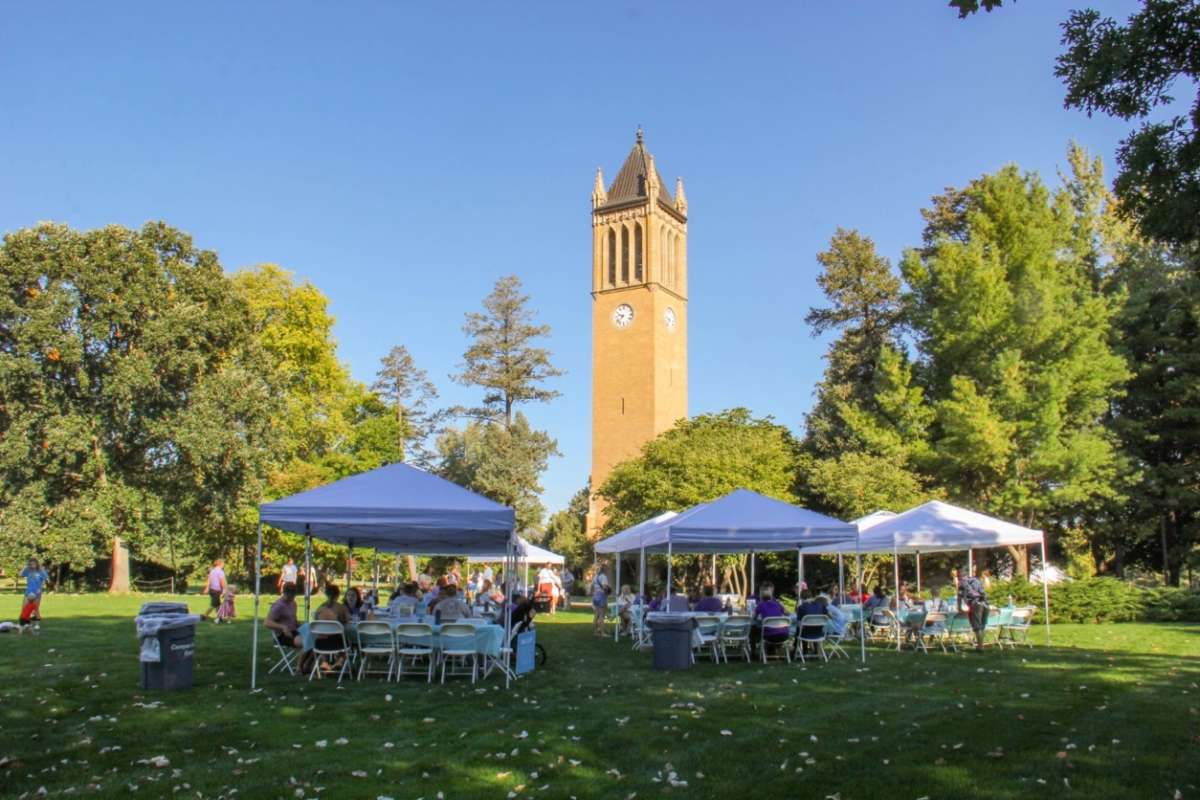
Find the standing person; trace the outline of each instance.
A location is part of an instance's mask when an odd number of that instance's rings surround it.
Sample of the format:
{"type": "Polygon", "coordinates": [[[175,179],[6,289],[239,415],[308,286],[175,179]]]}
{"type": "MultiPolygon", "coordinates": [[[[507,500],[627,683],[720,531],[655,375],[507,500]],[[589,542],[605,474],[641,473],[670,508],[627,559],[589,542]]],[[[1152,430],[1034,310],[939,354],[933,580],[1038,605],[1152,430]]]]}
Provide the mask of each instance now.
{"type": "Polygon", "coordinates": [[[953,573],[956,586],[958,587],[958,601],[960,610],[966,610],[976,641],[975,652],[983,652],[984,638],[989,610],[982,581],[976,576],[956,568],[953,573]]]}
{"type": "Polygon", "coordinates": [[[539,569],[536,579],[536,594],[544,594],[549,600],[550,614],[555,615],[558,598],[555,583],[555,577],[552,570],[548,565],[544,565],[539,569]]]}
{"type": "Polygon", "coordinates": [[[458,562],[454,562],[452,565],[450,570],[446,577],[448,584],[455,586],[457,588],[461,583],[461,570],[458,562]]]}
{"type": "Polygon", "coordinates": [[[26,579],[24,598],[19,621],[21,626],[32,626],[32,630],[36,632],[40,630],[40,605],[44,588],[49,576],[36,557],[31,557],[20,575],[26,579]]]}
{"type": "Polygon", "coordinates": [[[569,599],[574,587],[575,577],[572,571],[565,565],[561,574],[561,580],[567,605],[569,606],[570,601],[569,599]]]}
{"type": "Polygon", "coordinates": [[[278,591],[282,594],[284,588],[289,585],[296,589],[298,574],[298,568],[292,557],[289,557],[286,563],[283,567],[278,582],[278,591]]]}
{"type": "Polygon", "coordinates": [[[604,637],[604,625],[607,612],[609,588],[606,581],[593,580],[592,603],[594,615],[593,624],[595,636],[604,637]]]}
{"type": "Polygon", "coordinates": [[[223,596],[227,586],[226,577],[223,569],[224,559],[217,558],[209,572],[206,583],[206,588],[211,603],[202,616],[206,620],[215,612],[219,610],[223,596]]]}

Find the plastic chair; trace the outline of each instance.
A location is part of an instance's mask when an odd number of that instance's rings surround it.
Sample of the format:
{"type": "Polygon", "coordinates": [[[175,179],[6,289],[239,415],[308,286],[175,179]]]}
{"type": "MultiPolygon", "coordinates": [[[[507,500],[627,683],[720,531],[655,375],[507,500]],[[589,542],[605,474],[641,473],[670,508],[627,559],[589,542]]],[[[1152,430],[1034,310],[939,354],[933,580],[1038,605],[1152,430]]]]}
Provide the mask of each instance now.
{"type": "Polygon", "coordinates": [[[827,638],[826,629],[829,619],[826,615],[810,615],[802,616],[799,622],[796,637],[796,650],[802,664],[806,663],[804,648],[806,644],[815,644],[823,661],[828,662],[828,656],[825,649],[825,643],[827,638]]]}
{"type": "Polygon", "coordinates": [[[907,613],[902,624],[905,642],[913,642],[914,653],[918,647],[928,654],[928,651],[923,639],[922,632],[928,615],[922,611],[911,610],[907,613]]]}
{"type": "Polygon", "coordinates": [[[310,682],[314,677],[323,677],[321,666],[323,660],[327,663],[334,663],[335,657],[342,657],[342,662],[338,675],[339,685],[350,664],[350,651],[349,644],[346,640],[344,627],[341,623],[333,620],[316,620],[310,623],[310,631],[314,639],[314,646],[312,651],[314,655],[313,665],[309,675],[310,682]],[[342,647],[323,645],[321,639],[335,636],[341,637],[342,647]]]}
{"type": "MultiPolygon", "coordinates": [[[[790,665],[791,661],[790,649],[793,641],[791,633],[791,623],[788,617],[777,616],[775,617],[764,617],[761,622],[761,634],[759,640],[759,654],[764,665],[771,657],[769,653],[771,647],[782,649],[783,657],[790,665]],[[786,638],[768,641],[766,635],[768,630],[777,632],[781,631],[786,632],[786,638]]],[[[779,659],[778,653],[773,657],[779,659]]]]}
{"type": "Polygon", "coordinates": [[[295,648],[282,646],[274,635],[275,631],[270,631],[271,635],[271,640],[274,645],[279,656],[279,660],[269,669],[268,674],[271,674],[277,671],[286,669],[290,675],[295,676],[298,665],[298,652],[295,648]]]}
{"type": "Polygon", "coordinates": [[[867,637],[873,641],[881,640],[885,642],[893,642],[898,633],[898,621],[894,613],[888,608],[876,608],[871,610],[866,626],[867,637]]]}
{"type": "Polygon", "coordinates": [[[946,642],[948,633],[947,622],[947,614],[939,612],[929,612],[925,616],[923,625],[918,634],[921,645],[928,653],[924,640],[932,639],[941,646],[943,652],[946,652],[946,642]]]}
{"type": "Polygon", "coordinates": [[[725,619],[721,626],[719,642],[719,651],[727,664],[729,650],[741,651],[747,663],[751,662],[750,637],[752,622],[750,616],[740,615],[734,615],[725,619]]]}
{"type": "Polygon", "coordinates": [[[1022,607],[1014,610],[1009,621],[1001,627],[1002,643],[1006,643],[1011,647],[1015,648],[1018,644],[1024,644],[1032,649],[1032,641],[1028,638],[1032,619],[1037,610],[1032,607],[1022,607]]]}
{"type": "Polygon", "coordinates": [[[360,661],[357,679],[361,681],[365,674],[384,674],[389,681],[395,666],[396,654],[396,645],[394,633],[390,625],[381,621],[365,621],[358,624],[356,631],[360,661]],[[372,659],[383,659],[387,659],[387,669],[382,672],[369,669],[372,659]]]}
{"type": "Polygon", "coordinates": [[[443,625],[440,632],[441,652],[441,682],[444,684],[449,664],[451,676],[470,674],[472,683],[476,682],[478,665],[475,641],[476,632],[473,625],[458,623],[448,623],[443,625]],[[470,667],[469,673],[461,670],[469,661],[470,667]]]}
{"type": "Polygon", "coordinates": [[[433,644],[433,630],[430,625],[422,623],[405,623],[397,626],[395,630],[396,651],[397,657],[396,676],[398,681],[405,673],[404,665],[407,658],[414,667],[423,659],[427,661],[427,682],[431,683],[436,659],[433,644]]]}
{"type": "Polygon", "coordinates": [[[695,661],[697,654],[706,654],[712,658],[713,663],[719,663],[721,659],[719,645],[721,637],[721,619],[716,616],[699,616],[694,618],[698,640],[693,639],[692,655],[693,663],[695,661]]]}

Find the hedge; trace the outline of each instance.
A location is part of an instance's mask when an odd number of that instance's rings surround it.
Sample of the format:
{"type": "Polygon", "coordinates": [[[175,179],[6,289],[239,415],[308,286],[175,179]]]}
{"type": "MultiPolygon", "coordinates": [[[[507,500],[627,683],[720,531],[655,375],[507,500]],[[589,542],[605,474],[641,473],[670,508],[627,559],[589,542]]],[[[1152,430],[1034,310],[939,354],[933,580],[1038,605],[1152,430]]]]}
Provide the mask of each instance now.
{"type": "MultiPolygon", "coordinates": [[[[1138,621],[1153,622],[1180,621],[1200,622],[1200,593],[1181,588],[1159,587],[1147,588],[1113,578],[1098,577],[1059,583],[1050,587],[1050,608],[1051,622],[1090,623],[1138,621]]],[[[986,592],[992,605],[1004,605],[1011,594],[1015,604],[1035,606],[1039,609],[1038,622],[1043,600],[1042,586],[1019,577],[1009,581],[993,581],[986,592]]]]}

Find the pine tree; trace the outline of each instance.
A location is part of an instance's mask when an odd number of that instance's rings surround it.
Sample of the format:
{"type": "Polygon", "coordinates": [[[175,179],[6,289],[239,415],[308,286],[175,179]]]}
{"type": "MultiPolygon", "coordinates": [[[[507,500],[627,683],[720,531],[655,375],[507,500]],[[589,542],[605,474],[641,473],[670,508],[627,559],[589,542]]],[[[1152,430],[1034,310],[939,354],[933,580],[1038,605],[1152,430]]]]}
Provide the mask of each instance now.
{"type": "Polygon", "coordinates": [[[405,345],[394,346],[381,360],[381,365],[371,389],[392,405],[395,414],[400,460],[409,461],[423,467],[428,467],[433,456],[426,445],[444,415],[440,411],[429,409],[429,403],[438,397],[438,392],[425,371],[417,367],[405,345]]]}

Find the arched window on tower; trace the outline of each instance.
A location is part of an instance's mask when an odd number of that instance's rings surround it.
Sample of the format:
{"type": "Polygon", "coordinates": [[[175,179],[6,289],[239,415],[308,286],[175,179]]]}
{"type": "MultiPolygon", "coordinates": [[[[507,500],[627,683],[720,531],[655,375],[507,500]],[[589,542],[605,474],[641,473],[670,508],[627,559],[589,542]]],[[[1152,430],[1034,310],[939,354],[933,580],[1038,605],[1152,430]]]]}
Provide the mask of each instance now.
{"type": "Polygon", "coordinates": [[[672,231],[668,236],[667,269],[667,285],[674,289],[675,252],[675,236],[672,231]]]}
{"type": "Polygon", "coordinates": [[[622,226],[621,237],[621,282],[627,284],[629,281],[629,232],[627,227],[622,226]]]}
{"type": "Polygon", "coordinates": [[[608,286],[616,286],[616,237],[615,232],[611,227],[608,231],[607,240],[608,276],[608,286]]]}
{"type": "Polygon", "coordinates": [[[660,225],[660,231],[657,243],[657,250],[659,257],[659,268],[657,274],[657,281],[662,284],[666,285],[666,251],[667,243],[665,226],[660,225]]]}
{"type": "Polygon", "coordinates": [[[635,249],[634,264],[634,280],[639,283],[643,281],[643,233],[640,224],[635,223],[634,234],[634,245],[635,249]]]}

